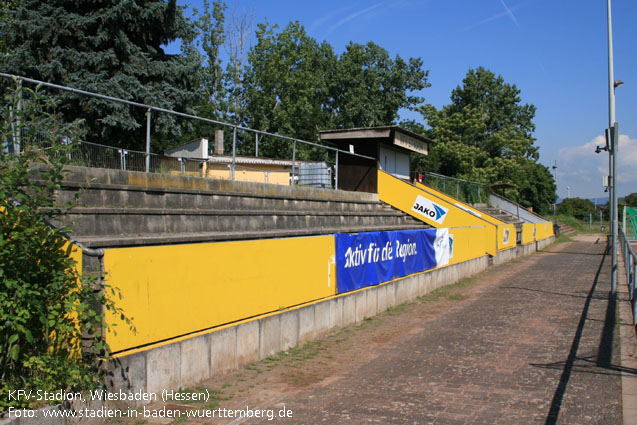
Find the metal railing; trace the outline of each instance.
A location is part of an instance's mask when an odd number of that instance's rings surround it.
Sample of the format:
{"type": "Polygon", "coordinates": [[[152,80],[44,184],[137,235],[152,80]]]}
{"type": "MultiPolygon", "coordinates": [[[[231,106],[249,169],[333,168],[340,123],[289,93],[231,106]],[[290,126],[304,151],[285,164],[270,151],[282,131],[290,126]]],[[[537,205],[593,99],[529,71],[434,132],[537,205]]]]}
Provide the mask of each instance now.
{"type": "MultiPolygon", "coordinates": [[[[73,144],[69,153],[69,164],[94,168],[118,169],[128,171],[146,171],[146,154],[142,152],[87,142],[78,142],[73,144]]],[[[186,174],[201,173],[203,161],[184,158],[169,157],[155,154],[150,154],[149,172],[158,173],[179,173],[186,174]]]]}
{"type": "MultiPolygon", "coordinates": [[[[348,155],[370,160],[375,160],[375,158],[304,140],[250,128],[239,125],[202,117],[118,98],[24,77],[4,73],[0,73],[0,78],[17,79],[21,83],[29,83],[73,93],[78,95],[92,97],[113,102],[125,104],[131,107],[141,108],[146,111],[146,127],[145,140],[146,152],[140,152],[94,144],[90,145],[118,150],[119,157],[113,152],[108,153],[105,157],[99,158],[99,153],[94,153],[86,164],[99,163],[107,164],[107,168],[119,168],[129,170],[133,169],[137,171],[153,172],[153,169],[158,169],[152,165],[158,161],[151,152],[151,122],[153,113],[165,113],[184,118],[208,123],[232,129],[232,162],[230,168],[232,181],[234,180],[237,167],[237,132],[247,132],[255,134],[255,148],[258,156],[259,137],[267,137],[293,143],[292,156],[292,173],[294,177],[298,158],[296,158],[297,144],[302,144],[325,150],[327,154],[335,155],[333,176],[334,182],[334,187],[338,187],[338,155],[348,155]],[[119,163],[119,167],[113,165],[119,163]]],[[[298,179],[292,178],[292,184],[298,179]]]]}
{"type": "Polygon", "coordinates": [[[426,171],[424,172],[414,172],[413,178],[418,181],[468,204],[483,203],[487,203],[488,199],[488,194],[484,187],[481,183],[442,175],[426,171]]]}
{"type": "Polygon", "coordinates": [[[637,264],[637,257],[629,239],[627,237],[624,229],[622,226],[618,226],[619,230],[619,237],[621,249],[623,256],[625,272],[627,280],[629,292],[629,297],[631,304],[633,315],[633,325],[637,325],[637,295],[636,280],[637,272],[636,268],[637,264]]]}

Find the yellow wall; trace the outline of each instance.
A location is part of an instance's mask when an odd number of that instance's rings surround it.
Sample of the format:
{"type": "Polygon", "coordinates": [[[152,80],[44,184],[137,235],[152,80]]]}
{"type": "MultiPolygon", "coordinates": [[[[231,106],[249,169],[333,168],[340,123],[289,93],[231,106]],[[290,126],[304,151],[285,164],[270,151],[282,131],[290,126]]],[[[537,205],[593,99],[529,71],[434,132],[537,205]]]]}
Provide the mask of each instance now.
{"type": "Polygon", "coordinates": [[[486,255],[485,253],[484,244],[475,242],[485,240],[487,236],[487,226],[479,226],[481,227],[461,228],[453,228],[449,229],[449,234],[452,239],[453,237],[453,256],[449,261],[449,265],[456,264],[486,255]]]}
{"type": "Polygon", "coordinates": [[[543,240],[548,238],[554,235],[552,222],[548,222],[537,223],[535,224],[536,234],[536,240],[543,240]]]}
{"type": "Polygon", "coordinates": [[[525,245],[534,242],[534,233],[535,225],[531,223],[527,224],[523,224],[522,233],[522,245],[525,245]]]}
{"type": "Polygon", "coordinates": [[[69,253],[70,258],[76,261],[76,265],[75,267],[77,271],[81,276],[82,272],[82,268],[83,266],[82,259],[82,250],[77,245],[73,244],[70,242],[68,242],[64,249],[68,249],[69,245],[71,246],[70,255],[69,253]]]}
{"type": "MultiPolygon", "coordinates": [[[[260,170],[243,169],[241,166],[237,166],[235,172],[235,181],[244,181],[275,184],[284,185],[290,185],[290,170],[283,170],[279,167],[274,167],[266,165],[255,165],[255,168],[259,168],[260,170]]],[[[206,177],[230,180],[232,176],[230,169],[227,165],[213,164],[208,164],[206,177]]]]}
{"type": "Polygon", "coordinates": [[[418,182],[415,182],[414,185],[420,189],[432,194],[453,204],[458,204],[467,209],[479,214],[481,218],[490,223],[496,225],[505,225],[506,223],[498,219],[475,208],[470,205],[456,199],[444,193],[445,192],[438,191],[430,187],[418,182]]]}
{"type": "Polygon", "coordinates": [[[516,230],[515,225],[509,224],[498,225],[498,250],[503,250],[513,248],[516,246],[516,230]],[[506,234],[508,230],[508,241],[506,234]]]}
{"type": "Polygon", "coordinates": [[[460,209],[464,208],[478,214],[483,221],[497,226],[497,250],[503,250],[516,247],[516,233],[515,226],[504,222],[461,201],[456,199],[449,195],[415,181],[414,185],[418,188],[437,197],[446,201],[455,206],[460,205],[460,209]],[[508,240],[505,244],[505,233],[508,229],[509,235],[508,240]]]}
{"type": "Polygon", "coordinates": [[[483,237],[479,240],[474,240],[474,243],[482,245],[484,251],[494,256],[497,255],[497,231],[496,226],[457,207],[448,201],[402,181],[380,170],[378,172],[378,194],[380,200],[387,203],[436,228],[449,227],[486,226],[486,231],[483,237]],[[445,220],[442,224],[436,222],[420,214],[415,213],[412,208],[419,194],[448,209],[445,220]]]}
{"type": "Polygon", "coordinates": [[[108,323],[117,323],[117,335],[107,333],[107,341],[114,352],[170,338],[336,294],[335,252],[333,236],[163,246],[111,249],[106,250],[104,260],[109,284],[120,289],[123,299],[115,301],[131,317],[137,332],[136,336],[120,321],[111,315],[107,317],[108,323]]]}

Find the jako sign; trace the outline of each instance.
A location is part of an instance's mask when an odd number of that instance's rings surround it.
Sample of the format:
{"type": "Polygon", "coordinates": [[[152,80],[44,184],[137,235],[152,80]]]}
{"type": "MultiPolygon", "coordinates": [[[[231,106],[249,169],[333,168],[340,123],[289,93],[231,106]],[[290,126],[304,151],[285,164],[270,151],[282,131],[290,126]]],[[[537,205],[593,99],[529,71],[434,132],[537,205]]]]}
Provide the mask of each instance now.
{"type": "Polygon", "coordinates": [[[418,195],[411,210],[425,217],[430,220],[434,221],[439,224],[443,224],[447,213],[448,209],[443,207],[420,195],[418,195]]]}

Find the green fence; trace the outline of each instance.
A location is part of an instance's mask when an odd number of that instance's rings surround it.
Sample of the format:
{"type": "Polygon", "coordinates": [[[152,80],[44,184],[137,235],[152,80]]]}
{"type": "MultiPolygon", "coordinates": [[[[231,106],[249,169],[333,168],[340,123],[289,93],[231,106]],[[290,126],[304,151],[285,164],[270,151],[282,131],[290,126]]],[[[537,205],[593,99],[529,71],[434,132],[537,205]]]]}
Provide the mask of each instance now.
{"type": "Polygon", "coordinates": [[[632,235],[633,238],[637,240],[637,208],[631,207],[625,207],[626,219],[625,228],[627,236],[629,237],[632,235]]]}

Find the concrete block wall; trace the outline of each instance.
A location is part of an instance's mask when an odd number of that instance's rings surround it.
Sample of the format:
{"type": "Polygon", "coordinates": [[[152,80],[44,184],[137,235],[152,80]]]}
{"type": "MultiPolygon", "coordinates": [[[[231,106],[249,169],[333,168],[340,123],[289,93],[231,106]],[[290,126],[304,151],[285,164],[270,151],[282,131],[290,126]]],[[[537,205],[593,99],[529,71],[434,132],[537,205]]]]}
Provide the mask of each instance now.
{"type": "Polygon", "coordinates": [[[538,251],[551,244],[555,239],[554,235],[553,237],[548,238],[540,241],[536,241],[535,246],[536,244],[536,249],[534,250],[538,251]]]}
{"type": "MultiPolygon", "coordinates": [[[[517,256],[525,255],[524,252],[528,252],[521,245],[516,246],[516,247],[505,250],[499,251],[497,257],[493,257],[493,265],[501,264],[516,258],[517,256]]],[[[534,248],[534,244],[533,245],[534,248]]]]}

